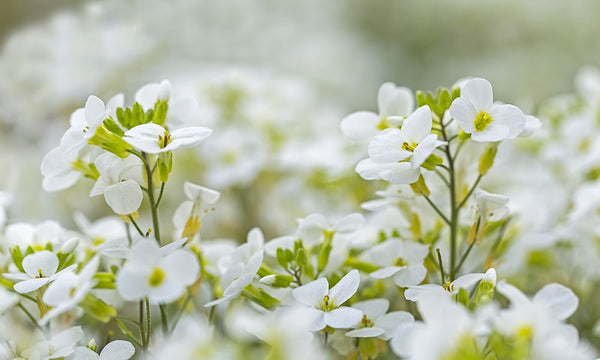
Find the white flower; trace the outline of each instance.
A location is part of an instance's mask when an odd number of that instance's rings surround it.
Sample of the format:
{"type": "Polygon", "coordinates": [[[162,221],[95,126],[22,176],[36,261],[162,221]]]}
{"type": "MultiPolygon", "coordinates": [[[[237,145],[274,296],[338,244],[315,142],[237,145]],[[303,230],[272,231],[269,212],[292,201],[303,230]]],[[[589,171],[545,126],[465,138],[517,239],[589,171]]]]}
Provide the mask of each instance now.
{"type": "Polygon", "coordinates": [[[335,236],[335,234],[346,235],[354,233],[364,225],[365,221],[364,217],[358,213],[352,213],[345,216],[334,223],[329,222],[322,214],[312,214],[301,220],[297,232],[297,236],[302,239],[304,246],[311,247],[320,243],[321,243],[326,235],[335,236]]]}
{"type": "Polygon", "coordinates": [[[381,279],[392,277],[397,286],[406,287],[419,284],[425,278],[427,271],[423,264],[423,260],[427,255],[429,251],[428,246],[413,242],[396,239],[390,239],[365,251],[362,255],[363,258],[372,263],[383,267],[369,274],[372,278],[381,279]]]}
{"type": "Polygon", "coordinates": [[[474,141],[481,142],[496,142],[505,139],[512,139],[519,135],[525,127],[527,119],[520,109],[512,105],[508,105],[504,104],[500,105],[493,104],[493,99],[492,86],[486,79],[476,78],[468,81],[461,87],[461,96],[454,100],[449,110],[452,117],[455,119],[462,130],[469,134],[474,141]]]}
{"type": "Polygon", "coordinates": [[[138,158],[131,156],[123,159],[111,153],[107,152],[99,156],[94,162],[100,176],[93,187],[90,192],[90,197],[103,194],[106,202],[116,214],[127,215],[137,212],[143,199],[143,194],[139,185],[142,181],[141,176],[142,163],[138,158]]]}
{"type": "Polygon", "coordinates": [[[56,277],[56,280],[49,285],[42,298],[44,303],[52,307],[39,321],[40,325],[44,326],[48,321],[57,316],[74,308],[81,302],[94,285],[92,279],[96,272],[99,264],[99,257],[95,256],[78,274],[71,272],[67,272],[56,277]]]}
{"type": "Polygon", "coordinates": [[[357,302],[351,306],[363,312],[363,316],[356,329],[348,332],[344,335],[351,337],[377,337],[384,340],[389,340],[397,327],[404,323],[413,322],[414,318],[410,313],[403,311],[398,311],[387,313],[389,306],[389,300],[382,298],[379,298],[357,302]]]}
{"type": "Polygon", "coordinates": [[[8,225],[5,230],[5,239],[9,246],[18,246],[24,254],[28,246],[37,251],[45,250],[48,244],[52,244],[53,248],[59,248],[64,240],[63,237],[64,231],[58,222],[49,220],[34,226],[30,224],[21,222],[8,225]]]}
{"type": "Polygon", "coordinates": [[[199,231],[201,224],[201,219],[208,210],[208,206],[215,204],[218,200],[220,196],[219,192],[208,188],[185,181],[184,186],[184,192],[189,200],[182,202],[173,215],[173,222],[177,231],[178,237],[187,238],[193,238],[199,231]]]}
{"type": "Polygon", "coordinates": [[[496,272],[494,268],[490,268],[484,273],[474,273],[466,274],[449,283],[443,285],[431,284],[427,284],[416,286],[411,286],[405,291],[404,295],[407,300],[418,302],[422,299],[429,296],[451,298],[458,293],[460,289],[464,289],[468,291],[476,284],[481,281],[486,281],[495,286],[496,282],[496,272]]]}
{"type": "Polygon", "coordinates": [[[410,89],[403,87],[396,87],[392,82],[386,82],[379,88],[378,95],[378,100],[379,114],[367,111],[361,111],[353,113],[345,117],[341,123],[341,129],[343,134],[347,137],[353,139],[365,139],[374,135],[380,130],[390,127],[395,127],[399,126],[404,118],[410,114],[414,107],[414,99],[410,89]]]}
{"type": "Polygon", "coordinates": [[[35,345],[31,348],[24,351],[23,354],[27,359],[37,359],[42,360],[57,359],[61,359],[70,355],[74,352],[74,345],[82,338],[84,334],[80,326],[73,327],[58,333],[51,337],[50,341],[44,341],[35,345]]]}
{"type": "Polygon", "coordinates": [[[70,121],[71,126],[64,134],[60,141],[60,150],[64,153],[76,152],[86,145],[89,139],[93,137],[97,129],[108,116],[114,115],[116,109],[123,106],[124,99],[123,94],[119,94],[110,99],[106,107],[102,101],[96,96],[89,96],[86,102],[85,108],[76,110],[71,116],[70,121]]]}
{"type": "Polygon", "coordinates": [[[292,296],[299,302],[309,307],[306,316],[310,318],[310,330],[317,331],[329,326],[333,328],[350,328],[356,325],[362,319],[362,311],[348,307],[340,306],[355,294],[359,286],[360,278],[358,270],[352,270],[347,274],[333,287],[329,290],[329,284],[326,278],[320,278],[297,288],[292,291],[292,296]]]}
{"type": "Polygon", "coordinates": [[[63,273],[72,271],[78,266],[74,264],[62,270],[57,273],[59,262],[57,255],[50,251],[44,250],[25,256],[22,262],[22,266],[25,272],[23,273],[6,273],[2,274],[5,278],[19,282],[14,285],[14,290],[19,293],[24,294],[34,291],[53,281],[63,273]]]}
{"type": "Polygon", "coordinates": [[[190,121],[190,118],[194,116],[198,109],[198,105],[196,101],[193,97],[185,97],[178,99],[173,99],[171,95],[171,85],[168,80],[164,80],[159,83],[153,83],[145,85],[136,92],[135,99],[141,105],[145,111],[153,109],[157,101],[166,101],[168,105],[168,109],[166,117],[166,123],[169,128],[180,128],[190,121]]]}
{"type": "Polygon", "coordinates": [[[211,129],[204,127],[191,127],[183,128],[170,132],[162,126],[152,123],[146,123],[135,127],[125,132],[123,139],[138,150],[150,154],[156,154],[173,150],[180,148],[192,147],[197,145],[212,133],[211,129]]]}
{"type": "Polygon", "coordinates": [[[264,235],[260,229],[254,228],[248,233],[247,242],[236,248],[232,253],[219,259],[218,264],[221,271],[220,285],[223,290],[223,297],[212,301],[204,305],[206,307],[211,307],[238,297],[246,287],[251,283],[262,264],[264,249],[264,235]]]}
{"type": "Polygon", "coordinates": [[[369,145],[369,158],[361,160],[356,167],[356,172],[366,180],[383,179],[394,184],[409,184],[418,180],[420,173],[420,167],[436,148],[447,143],[437,140],[437,135],[431,133],[432,123],[431,109],[425,105],[418,109],[404,121],[401,129],[387,129],[376,135],[369,145]]]}
{"type": "Polygon", "coordinates": [[[46,154],[42,160],[41,167],[41,172],[44,178],[42,184],[44,190],[49,192],[63,190],[68,188],[75,184],[81,177],[82,173],[74,169],[73,163],[78,160],[78,154],[75,152],[64,153],[59,147],[55,147],[46,154]]]}
{"type": "Polygon", "coordinates": [[[121,340],[115,340],[105,345],[100,354],[98,354],[87,347],[80,346],[76,347],[70,359],[75,360],[126,360],[131,358],[135,353],[135,348],[130,342],[121,340]]]}
{"type": "Polygon", "coordinates": [[[498,221],[505,217],[508,214],[509,210],[506,204],[510,201],[508,197],[503,195],[490,193],[480,189],[476,189],[474,194],[476,202],[476,208],[481,218],[481,223],[484,224],[488,221],[498,221]]]}
{"type": "Polygon", "coordinates": [[[142,299],[147,296],[152,303],[169,303],[177,299],[184,293],[186,286],[191,285],[197,278],[199,271],[198,259],[189,250],[177,249],[165,255],[154,241],[148,240],[141,240],[132,247],[128,260],[117,275],[117,290],[122,297],[130,302],[142,299]]]}

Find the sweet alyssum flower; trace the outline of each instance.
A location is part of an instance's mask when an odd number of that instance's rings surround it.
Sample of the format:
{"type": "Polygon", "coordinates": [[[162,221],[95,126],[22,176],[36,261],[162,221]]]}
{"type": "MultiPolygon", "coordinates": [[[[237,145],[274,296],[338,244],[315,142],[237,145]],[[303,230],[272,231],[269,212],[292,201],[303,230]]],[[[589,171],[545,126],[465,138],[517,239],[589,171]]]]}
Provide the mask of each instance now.
{"type": "Polygon", "coordinates": [[[341,305],[354,295],[358,288],[360,280],[359,272],[355,269],[346,274],[333,288],[329,289],[329,284],[326,278],[320,278],[297,288],[292,291],[292,296],[299,302],[307,306],[306,316],[310,318],[310,330],[315,331],[321,330],[327,326],[334,328],[350,328],[356,325],[362,319],[362,311],[341,305]]]}
{"type": "Polygon", "coordinates": [[[177,249],[165,255],[154,241],[144,239],[135,244],[132,248],[127,261],[117,275],[117,290],[122,297],[130,302],[142,299],[147,296],[152,303],[169,303],[177,299],[184,293],[186,286],[191,285],[197,278],[199,271],[198,259],[190,251],[183,249],[177,249]]]}
{"type": "Polygon", "coordinates": [[[342,132],[346,137],[359,140],[369,138],[384,129],[392,127],[397,127],[401,124],[403,119],[410,114],[414,107],[414,99],[410,89],[403,87],[396,87],[392,82],[386,82],[379,88],[378,95],[378,101],[379,115],[369,111],[361,111],[353,113],[345,117],[341,123],[341,128],[342,132]]]}
{"type": "Polygon", "coordinates": [[[383,298],[378,298],[359,302],[352,305],[352,308],[362,311],[363,315],[361,321],[357,324],[355,329],[348,332],[344,335],[351,337],[377,337],[384,340],[389,340],[397,327],[404,323],[413,322],[414,318],[410,313],[403,311],[396,311],[387,313],[390,304],[388,300],[383,298]]]}
{"type": "Polygon", "coordinates": [[[473,140],[479,142],[496,142],[505,139],[512,139],[519,135],[525,127],[527,121],[525,116],[521,110],[513,105],[503,104],[499,105],[493,103],[493,97],[492,86],[486,79],[476,78],[468,81],[461,87],[461,96],[455,99],[449,109],[450,114],[457,122],[460,127],[465,133],[470,134],[473,140]]]}
{"type": "Polygon", "coordinates": [[[431,133],[432,123],[432,115],[429,107],[425,104],[405,119],[400,130],[393,128],[387,129],[375,136],[368,147],[369,158],[361,160],[356,167],[356,172],[365,179],[369,180],[382,179],[395,184],[409,184],[418,180],[421,166],[437,147],[447,143],[437,140],[437,135],[431,133]]]}
{"type": "Polygon", "coordinates": [[[73,354],[76,343],[83,337],[84,333],[80,326],[73,327],[60,332],[51,337],[50,341],[43,341],[36,344],[32,347],[23,351],[23,355],[28,359],[44,360],[55,359],[61,359],[73,354]]]}

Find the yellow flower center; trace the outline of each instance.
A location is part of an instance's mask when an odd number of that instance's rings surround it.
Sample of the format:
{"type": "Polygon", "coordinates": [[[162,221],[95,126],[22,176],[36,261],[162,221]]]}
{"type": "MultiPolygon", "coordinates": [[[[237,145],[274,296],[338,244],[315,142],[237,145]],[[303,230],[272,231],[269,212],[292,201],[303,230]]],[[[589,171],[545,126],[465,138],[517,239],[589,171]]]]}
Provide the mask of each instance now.
{"type": "Polygon", "coordinates": [[[150,286],[155,287],[161,285],[165,277],[165,274],[163,270],[157,267],[153,271],[148,279],[150,286]]]}
{"type": "Polygon", "coordinates": [[[407,151],[414,152],[414,150],[416,146],[415,144],[410,144],[406,142],[405,141],[402,145],[402,149],[407,151]]]}
{"type": "Polygon", "coordinates": [[[484,111],[480,111],[475,118],[474,123],[474,127],[476,131],[482,131],[486,129],[489,124],[493,121],[492,117],[486,112],[484,111]]]}
{"type": "Polygon", "coordinates": [[[406,266],[409,264],[401,257],[399,257],[395,260],[394,265],[397,266],[406,266]]]}

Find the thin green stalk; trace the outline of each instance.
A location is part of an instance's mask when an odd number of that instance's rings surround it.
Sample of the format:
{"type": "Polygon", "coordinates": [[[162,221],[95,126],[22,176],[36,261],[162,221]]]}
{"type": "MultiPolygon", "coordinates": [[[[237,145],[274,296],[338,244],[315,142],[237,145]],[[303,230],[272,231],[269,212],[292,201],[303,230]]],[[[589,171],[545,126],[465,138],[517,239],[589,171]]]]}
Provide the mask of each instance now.
{"type": "Polygon", "coordinates": [[[26,314],[26,315],[33,323],[37,328],[43,331],[45,330],[38,324],[38,323],[35,317],[20,303],[19,302],[17,306],[26,314]]]}
{"type": "Polygon", "coordinates": [[[466,195],[464,199],[462,200],[458,206],[459,209],[463,207],[472,194],[479,183],[483,176],[483,175],[480,174],[473,185],[472,186],[469,191],[466,195]]]}
{"type": "Polygon", "coordinates": [[[446,185],[447,187],[451,187],[450,186],[449,182],[441,172],[436,167],[435,172],[446,185]]]}
{"type": "Polygon", "coordinates": [[[131,215],[128,215],[128,217],[130,221],[134,226],[138,233],[143,237],[145,237],[145,235],[140,228],[136,222],[131,215]]]}
{"type": "Polygon", "coordinates": [[[428,196],[424,195],[423,196],[426,200],[438,214],[442,219],[445,222],[450,226],[451,226],[451,224],[449,220],[441,211],[431,200],[428,196]]]}
{"type": "Polygon", "coordinates": [[[149,346],[151,335],[151,329],[152,327],[151,322],[150,305],[147,296],[144,300],[146,308],[146,337],[147,337],[146,341],[146,345],[149,346]]]}
{"type": "Polygon", "coordinates": [[[176,314],[174,321],[170,330],[169,329],[169,333],[173,331],[175,328],[182,315],[185,310],[185,309],[191,300],[193,296],[192,291],[188,290],[188,293],[181,307],[176,314]]]}
{"type": "Polygon", "coordinates": [[[152,215],[153,229],[156,242],[160,245],[162,245],[160,234],[159,224],[158,217],[158,211],[154,195],[153,173],[148,162],[146,154],[142,153],[143,158],[145,159],[144,164],[148,186],[147,192],[150,205],[151,215],[152,215]]]}
{"type": "Polygon", "coordinates": [[[159,304],[159,308],[161,317],[161,321],[162,329],[164,335],[168,334],[169,329],[168,322],[168,318],[166,310],[166,305],[164,304],[159,304]]]}
{"type": "Polygon", "coordinates": [[[445,125],[442,122],[442,135],[444,139],[448,144],[443,148],[448,162],[449,181],[450,185],[449,189],[450,193],[450,205],[451,215],[449,224],[450,228],[450,281],[454,280],[456,275],[455,270],[457,244],[458,216],[461,209],[457,207],[456,190],[456,176],[454,166],[454,158],[453,158],[448,137],[446,133],[445,125]]]}
{"type": "Polygon", "coordinates": [[[156,207],[158,208],[159,205],[162,199],[164,191],[165,185],[167,183],[163,182],[162,182],[160,187],[158,199],[156,201],[156,207]]]}
{"type": "Polygon", "coordinates": [[[454,272],[455,273],[457,273],[460,269],[471,251],[475,244],[475,241],[473,241],[468,247],[467,249],[461,258],[454,272]]]}
{"type": "Polygon", "coordinates": [[[142,349],[144,353],[146,352],[148,345],[146,341],[145,331],[144,324],[144,301],[140,299],[139,306],[139,322],[140,336],[142,344],[142,349]]]}
{"type": "Polygon", "coordinates": [[[438,248],[436,248],[440,270],[441,276],[442,285],[443,284],[445,283],[445,274],[443,266],[442,258],[440,249],[438,248]]]}

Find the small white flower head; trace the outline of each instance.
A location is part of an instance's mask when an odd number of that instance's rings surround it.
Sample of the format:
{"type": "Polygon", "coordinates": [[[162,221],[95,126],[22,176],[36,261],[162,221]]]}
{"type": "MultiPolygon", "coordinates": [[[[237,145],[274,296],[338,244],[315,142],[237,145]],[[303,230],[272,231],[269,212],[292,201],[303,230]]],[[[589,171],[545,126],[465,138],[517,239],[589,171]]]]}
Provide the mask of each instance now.
{"type": "Polygon", "coordinates": [[[357,140],[369,138],[374,135],[379,131],[391,127],[397,127],[401,125],[403,119],[413,111],[414,105],[414,98],[410,89],[403,87],[396,87],[392,82],[386,82],[380,88],[378,94],[378,100],[379,114],[367,111],[361,111],[353,113],[345,117],[341,123],[341,128],[342,132],[346,137],[357,140]]]}
{"type": "Polygon", "coordinates": [[[223,297],[210,302],[203,306],[210,307],[235,299],[241,294],[245,287],[251,284],[262,264],[264,251],[264,236],[262,232],[259,228],[254,228],[248,233],[247,242],[239,246],[229,255],[225,255],[219,259],[218,264],[221,274],[220,285],[223,290],[223,297]]]}
{"type": "Polygon", "coordinates": [[[301,220],[297,232],[297,236],[302,239],[304,246],[311,247],[318,244],[323,241],[324,237],[328,235],[333,237],[337,234],[342,235],[348,235],[353,233],[360,229],[364,225],[365,221],[364,217],[358,213],[352,213],[345,216],[334,223],[329,222],[322,214],[312,214],[301,220]]]}
{"type": "Polygon", "coordinates": [[[398,311],[387,313],[389,306],[389,301],[383,298],[379,298],[357,302],[351,307],[362,311],[363,315],[362,319],[355,329],[348,332],[344,335],[351,337],[377,337],[384,340],[389,340],[397,327],[404,323],[413,322],[414,318],[410,313],[403,311],[398,311]]]}
{"type": "Polygon", "coordinates": [[[190,251],[183,249],[177,249],[165,255],[154,241],[142,240],[132,247],[128,260],[117,275],[117,290],[122,297],[130,302],[142,299],[147,296],[152,303],[170,303],[180,297],[184,292],[186,287],[192,284],[197,278],[199,271],[198,259],[190,251]]]}
{"type": "Polygon", "coordinates": [[[184,192],[189,200],[182,202],[173,215],[173,222],[175,226],[178,237],[191,239],[197,234],[201,226],[201,219],[209,210],[208,206],[215,204],[218,200],[220,196],[220,192],[185,181],[184,186],[184,192]]]}
{"type": "Polygon", "coordinates": [[[94,163],[100,175],[94,186],[90,192],[90,197],[103,194],[106,202],[116,214],[127,215],[137,212],[143,199],[143,194],[139,184],[143,181],[141,177],[142,162],[137,158],[132,156],[123,159],[109,152],[105,152],[96,159],[94,163]]]}
{"type": "Polygon", "coordinates": [[[409,184],[418,180],[420,173],[420,167],[438,146],[446,144],[446,142],[437,140],[437,135],[431,133],[432,123],[432,115],[429,107],[425,105],[418,109],[405,120],[400,130],[391,128],[387,129],[376,135],[369,145],[369,158],[360,161],[356,167],[356,172],[366,180],[382,179],[395,184],[409,184]]]}
{"type": "Polygon", "coordinates": [[[341,305],[354,295],[359,287],[360,277],[358,270],[354,269],[347,274],[335,285],[329,290],[329,284],[326,278],[320,278],[297,288],[292,291],[292,296],[299,302],[308,307],[306,316],[310,318],[310,330],[315,331],[319,331],[327,326],[341,329],[350,328],[356,325],[362,319],[362,311],[341,305]]]}
{"type": "Polygon", "coordinates": [[[124,98],[123,94],[119,94],[110,99],[106,107],[102,100],[95,96],[89,96],[83,109],[78,109],[71,115],[70,122],[71,127],[66,131],[60,141],[60,150],[65,153],[77,152],[86,145],[89,139],[93,137],[97,129],[107,117],[115,114],[116,109],[123,106],[124,98]]]}
{"type": "Polygon", "coordinates": [[[21,222],[9,224],[5,230],[5,240],[9,247],[18,246],[21,250],[23,254],[29,246],[36,251],[45,250],[48,244],[52,244],[53,248],[59,248],[65,240],[63,236],[65,232],[59,223],[55,221],[48,220],[36,225],[21,222]]]}
{"type": "Polygon", "coordinates": [[[101,352],[99,354],[87,347],[79,346],[75,348],[73,355],[73,360],[126,360],[131,358],[135,353],[135,348],[130,342],[122,340],[115,340],[105,345],[101,352]]]}
{"type": "Polygon", "coordinates": [[[442,285],[432,284],[427,284],[416,286],[411,286],[405,291],[404,295],[407,300],[417,302],[426,297],[442,297],[451,298],[458,293],[460,289],[470,291],[475,285],[481,281],[489,282],[493,287],[496,283],[496,272],[494,268],[490,268],[484,273],[471,273],[463,275],[457,278],[453,282],[448,282],[442,285]]]}
{"type": "Polygon", "coordinates": [[[508,204],[509,198],[503,195],[490,193],[480,189],[476,189],[474,194],[476,202],[477,211],[482,219],[482,224],[484,224],[488,221],[498,221],[505,217],[509,212],[508,204]]]}
{"type": "Polygon", "coordinates": [[[481,142],[496,142],[505,139],[512,139],[519,135],[525,127],[527,121],[525,116],[521,110],[515,106],[506,104],[498,105],[493,103],[493,97],[492,86],[487,80],[480,78],[475,78],[466,82],[461,89],[461,96],[454,100],[449,110],[451,116],[455,119],[462,130],[469,134],[474,141],[481,142]]]}
{"type": "Polygon", "coordinates": [[[42,298],[44,303],[52,307],[39,321],[40,325],[44,326],[53,318],[59,315],[75,308],[84,298],[88,292],[92,289],[95,284],[93,278],[99,266],[99,257],[97,255],[77,274],[71,271],[63,273],[56,277],[56,280],[49,285],[42,298]]]}
{"type": "Polygon", "coordinates": [[[23,351],[23,355],[28,359],[37,359],[42,360],[57,359],[61,359],[71,355],[74,351],[74,347],[81,338],[83,338],[84,333],[81,327],[77,326],[65,330],[56,334],[48,341],[43,341],[34,345],[33,347],[23,351]]]}
{"type": "Polygon", "coordinates": [[[404,287],[413,286],[418,284],[425,278],[427,271],[422,262],[429,252],[428,246],[414,242],[404,241],[397,239],[390,239],[367,250],[362,254],[362,258],[375,264],[381,266],[381,268],[369,274],[372,278],[379,279],[383,279],[393,277],[394,282],[397,286],[404,287]]]}
{"type": "Polygon", "coordinates": [[[74,169],[73,164],[78,158],[78,154],[73,152],[65,153],[58,147],[56,147],[49,151],[42,160],[41,167],[41,172],[44,178],[42,184],[44,190],[50,192],[67,189],[76,183],[81,178],[82,173],[74,169]]]}
{"type": "Polygon", "coordinates": [[[170,132],[162,126],[152,123],[146,123],[135,127],[125,132],[124,140],[138,150],[150,154],[157,154],[174,150],[180,148],[192,147],[197,145],[212,133],[211,129],[204,127],[191,127],[183,128],[170,132]]]}
{"type": "Polygon", "coordinates": [[[44,250],[23,257],[22,265],[25,273],[7,273],[1,274],[6,278],[14,281],[18,281],[14,286],[14,290],[19,293],[24,294],[34,291],[53,281],[64,272],[70,272],[74,270],[77,265],[72,265],[62,270],[57,273],[59,262],[57,255],[50,251],[44,250]]]}

